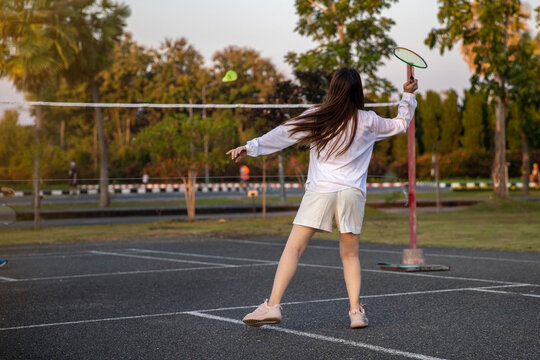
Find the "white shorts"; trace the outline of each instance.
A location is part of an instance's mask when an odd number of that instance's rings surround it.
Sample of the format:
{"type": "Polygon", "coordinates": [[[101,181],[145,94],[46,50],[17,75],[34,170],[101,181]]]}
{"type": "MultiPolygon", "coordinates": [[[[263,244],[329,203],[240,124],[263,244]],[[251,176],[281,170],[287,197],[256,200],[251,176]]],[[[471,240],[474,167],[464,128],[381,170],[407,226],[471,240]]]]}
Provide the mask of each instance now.
{"type": "Polygon", "coordinates": [[[328,232],[332,232],[332,221],[334,217],[340,233],[347,233],[360,234],[364,215],[365,197],[362,191],[354,188],[349,188],[341,191],[326,193],[320,193],[306,190],[295,218],[293,224],[301,225],[328,232]]]}

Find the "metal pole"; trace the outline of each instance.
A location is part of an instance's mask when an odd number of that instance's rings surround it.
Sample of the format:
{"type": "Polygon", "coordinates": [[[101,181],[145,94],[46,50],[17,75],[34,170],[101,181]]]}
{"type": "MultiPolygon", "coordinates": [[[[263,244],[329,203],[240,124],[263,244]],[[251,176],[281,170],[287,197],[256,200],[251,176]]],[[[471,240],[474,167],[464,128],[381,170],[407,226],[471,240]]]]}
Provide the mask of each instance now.
{"type": "MultiPolygon", "coordinates": [[[[417,226],[416,203],[416,164],[415,141],[415,116],[413,115],[408,131],[408,170],[409,210],[409,219],[410,241],[410,249],[417,249],[417,226]]],[[[414,71],[413,67],[408,65],[407,68],[407,81],[409,81],[411,77],[414,77],[414,71]]]]}

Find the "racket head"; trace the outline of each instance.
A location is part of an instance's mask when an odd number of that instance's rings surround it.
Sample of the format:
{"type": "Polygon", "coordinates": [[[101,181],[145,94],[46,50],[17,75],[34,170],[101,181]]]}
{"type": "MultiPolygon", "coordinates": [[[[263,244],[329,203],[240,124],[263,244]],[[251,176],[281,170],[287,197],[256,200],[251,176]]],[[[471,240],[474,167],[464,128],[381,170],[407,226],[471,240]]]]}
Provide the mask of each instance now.
{"type": "Polygon", "coordinates": [[[0,204],[0,225],[9,225],[15,222],[16,220],[16,214],[15,210],[6,204],[0,204]]]}
{"type": "Polygon", "coordinates": [[[403,47],[397,47],[393,49],[393,54],[400,60],[406,63],[411,66],[424,69],[428,66],[426,61],[419,55],[413,51],[403,47]]]}

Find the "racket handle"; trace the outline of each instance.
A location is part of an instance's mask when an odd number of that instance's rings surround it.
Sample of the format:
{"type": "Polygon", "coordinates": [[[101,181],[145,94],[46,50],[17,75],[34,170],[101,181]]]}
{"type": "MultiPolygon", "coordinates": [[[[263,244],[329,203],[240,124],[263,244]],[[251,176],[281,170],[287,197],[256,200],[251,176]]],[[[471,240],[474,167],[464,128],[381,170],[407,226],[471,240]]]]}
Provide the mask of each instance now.
{"type": "Polygon", "coordinates": [[[414,77],[411,75],[409,79],[409,82],[412,83],[414,82],[414,77]]]}

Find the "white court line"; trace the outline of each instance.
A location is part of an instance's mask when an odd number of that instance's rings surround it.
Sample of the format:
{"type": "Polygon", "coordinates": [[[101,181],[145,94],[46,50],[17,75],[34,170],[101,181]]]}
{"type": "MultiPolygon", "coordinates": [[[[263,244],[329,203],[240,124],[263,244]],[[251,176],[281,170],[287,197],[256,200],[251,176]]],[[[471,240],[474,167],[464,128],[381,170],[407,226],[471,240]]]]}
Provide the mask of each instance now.
{"type": "Polygon", "coordinates": [[[540,298],[540,295],[534,294],[519,293],[513,292],[509,292],[492,290],[481,288],[474,288],[469,290],[473,291],[486,292],[492,293],[507,294],[514,295],[518,295],[530,297],[540,298]]]}
{"type": "Polygon", "coordinates": [[[67,257],[90,256],[94,256],[93,254],[89,254],[87,250],[83,251],[69,252],[60,252],[40,253],[18,254],[12,254],[6,255],[10,259],[18,259],[37,258],[60,257],[67,257]]]}
{"type": "Polygon", "coordinates": [[[165,269],[148,270],[126,271],[122,272],[100,273],[87,274],[69,275],[61,276],[41,277],[35,278],[13,279],[12,281],[20,282],[31,281],[35,281],[58,280],[82,278],[102,277],[111,276],[134,275],[141,274],[162,273],[173,272],[192,271],[203,270],[222,269],[226,269],[258,266],[277,265],[277,261],[273,263],[255,264],[232,265],[224,266],[210,266],[187,268],[165,269]]]}
{"type": "MultiPolygon", "coordinates": [[[[69,325],[113,321],[119,321],[123,320],[147,318],[151,317],[170,316],[181,315],[195,311],[200,313],[211,312],[235,310],[255,308],[259,305],[249,305],[245,306],[227,307],[208,309],[187,311],[140,315],[128,316],[109,318],[84,320],[61,322],[39,324],[25,325],[4,328],[0,328],[0,331],[17,330],[35,328],[69,325]]],[[[516,287],[520,285],[498,285],[498,286],[446,289],[409,292],[395,293],[361,296],[360,299],[369,298],[391,297],[396,296],[419,295],[437,293],[441,293],[463,291],[483,289],[492,289],[510,287],[516,287]]],[[[312,300],[289,302],[283,303],[280,305],[297,305],[313,303],[318,303],[340,301],[344,301],[348,300],[348,297],[339,297],[341,298],[318,299],[312,300]]],[[[263,265],[267,265],[265,264],[258,264],[252,266],[263,265]]],[[[237,267],[242,267],[246,265],[240,265],[237,267]]]]}
{"type": "Polygon", "coordinates": [[[168,313],[152,314],[144,315],[140,315],[119,317],[96,319],[86,320],[72,321],[52,323],[38,324],[19,326],[4,328],[0,328],[0,331],[20,330],[25,329],[39,328],[59,326],[70,325],[82,324],[103,322],[114,321],[128,320],[135,319],[141,319],[155,317],[171,316],[180,315],[184,314],[184,312],[172,312],[168,313]]]}
{"type": "MultiPolygon", "coordinates": [[[[449,276],[426,274],[407,272],[396,272],[371,269],[361,269],[365,272],[371,272],[385,274],[416,276],[452,280],[473,281],[504,284],[530,286],[540,286],[539,284],[527,284],[515,282],[503,281],[484,279],[449,276]]],[[[221,267],[237,267],[236,265],[202,262],[164,258],[125,254],[111,252],[91,251],[92,253],[119,256],[145,258],[155,260],[179,262],[190,262],[211,265],[218,265],[221,267]]],[[[102,274],[98,275],[92,274],[87,275],[79,275],[63,277],[62,276],[56,277],[25,279],[15,279],[15,281],[53,280],[76,277],[81,277],[104,276],[108,274],[102,274]]],[[[335,269],[342,270],[342,266],[323,265],[315,264],[299,263],[298,266],[309,267],[335,269]]],[[[211,255],[212,258],[234,260],[249,260],[245,258],[240,258],[219,256],[211,255]]],[[[248,259],[255,262],[258,261],[268,265],[276,264],[276,262],[269,262],[268,260],[256,259],[248,259]]],[[[145,273],[145,271],[139,272],[110,273],[112,275],[117,275],[141,273],[145,273]]],[[[202,270],[206,268],[198,268],[195,270],[202,270]]],[[[203,257],[206,255],[196,254],[203,257]]]]}
{"type": "MultiPolygon", "coordinates": [[[[441,358],[431,357],[431,356],[388,348],[361,342],[354,341],[301,331],[270,325],[265,325],[265,329],[301,336],[318,340],[367,349],[373,351],[380,352],[396,356],[401,356],[414,359],[427,360],[441,360],[441,358]]],[[[185,313],[194,316],[199,317],[242,325],[245,325],[242,321],[234,319],[213,315],[193,311],[185,313]]]]}
{"type": "MultiPolygon", "coordinates": [[[[386,274],[417,276],[424,277],[445,279],[456,280],[473,281],[495,283],[505,284],[520,285],[536,286],[540,286],[540,284],[526,284],[515,282],[503,281],[484,279],[472,278],[449,276],[429,274],[424,274],[409,272],[396,272],[373,269],[362,269],[362,271],[386,274]]],[[[342,270],[342,266],[323,265],[315,264],[299,263],[298,266],[321,268],[337,269],[342,270]]],[[[220,256],[211,255],[212,258],[220,259],[237,260],[249,260],[245,258],[240,258],[220,256]]],[[[268,260],[256,259],[248,259],[252,261],[258,261],[265,262],[268,260]]],[[[196,255],[203,257],[207,255],[198,254],[196,255]]]]}
{"type": "MultiPolygon", "coordinates": [[[[536,263],[540,264],[540,261],[534,260],[513,259],[509,258],[483,257],[475,256],[459,255],[443,254],[429,253],[425,253],[424,256],[442,257],[455,258],[459,258],[477,260],[500,261],[516,262],[531,263],[536,263]]],[[[284,247],[285,243],[269,242],[251,241],[247,240],[225,239],[216,239],[222,241],[242,243],[251,244],[271,246],[280,246],[284,247]]],[[[403,251],[387,250],[365,249],[360,248],[360,253],[364,252],[383,253],[397,254],[401,255],[403,251]]],[[[308,248],[316,249],[329,250],[340,250],[336,245],[336,247],[317,245],[309,245],[308,248]]]]}
{"type": "MultiPolygon", "coordinates": [[[[417,276],[424,277],[445,279],[456,280],[473,281],[495,283],[514,285],[523,286],[540,286],[540,284],[531,284],[514,282],[494,280],[462,277],[448,276],[427,274],[423,274],[412,272],[404,272],[388,271],[372,269],[368,269],[362,268],[362,272],[371,272],[385,274],[401,275],[412,276],[417,276]]],[[[323,268],[336,269],[343,270],[342,266],[323,265],[315,264],[299,263],[298,266],[310,267],[323,268]]]]}
{"type": "Polygon", "coordinates": [[[186,263],[199,264],[216,266],[217,265],[225,267],[235,266],[234,265],[228,264],[217,263],[203,262],[190,260],[186,260],[166,258],[149,256],[126,254],[112,252],[98,251],[90,251],[91,253],[105,255],[124,257],[138,258],[152,260],[164,261],[182,263],[186,263]]]}
{"type": "MultiPolygon", "coordinates": [[[[473,281],[495,283],[517,285],[540,286],[540,284],[526,284],[515,282],[503,281],[484,279],[472,278],[449,276],[429,274],[424,274],[409,272],[396,272],[373,269],[362,269],[362,271],[386,274],[404,275],[425,277],[456,280],[473,281]]],[[[342,266],[323,265],[315,264],[299,263],[298,266],[310,267],[323,268],[336,269],[343,270],[342,266]]],[[[268,260],[256,259],[252,259],[240,258],[211,255],[207,257],[219,259],[238,260],[246,260],[266,262],[268,260]]],[[[198,254],[196,256],[205,257],[208,255],[198,254]]],[[[171,254],[175,254],[174,252],[170,252],[171,254]]]]}
{"type": "MultiPolygon", "coordinates": [[[[379,298],[400,296],[417,295],[431,294],[451,292],[465,291],[483,289],[492,289],[514,287],[521,287],[527,285],[494,285],[496,286],[480,287],[476,287],[445,289],[433,290],[419,291],[395,293],[384,294],[366,295],[359,296],[361,300],[371,298],[379,298]]],[[[291,305],[300,305],[314,303],[319,303],[339,301],[348,301],[349,297],[341,297],[339,298],[320,299],[314,300],[298,301],[281,303],[282,306],[291,305]]],[[[201,310],[197,310],[197,312],[213,312],[255,308],[259,305],[251,305],[247,306],[227,307],[201,310]]]]}
{"type": "Polygon", "coordinates": [[[276,262],[271,260],[263,260],[247,258],[222,256],[188,253],[182,252],[162,251],[143,249],[132,248],[127,250],[138,252],[152,253],[161,254],[178,255],[195,257],[206,258],[222,259],[231,260],[247,261],[258,262],[276,262]]]}
{"type": "Polygon", "coordinates": [[[0,280],[8,281],[9,282],[13,282],[18,281],[17,279],[6,277],[0,276],[0,280]]]}

